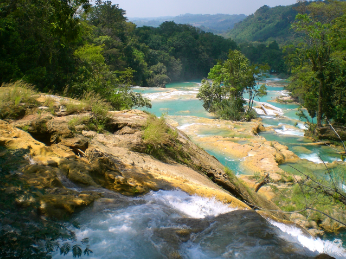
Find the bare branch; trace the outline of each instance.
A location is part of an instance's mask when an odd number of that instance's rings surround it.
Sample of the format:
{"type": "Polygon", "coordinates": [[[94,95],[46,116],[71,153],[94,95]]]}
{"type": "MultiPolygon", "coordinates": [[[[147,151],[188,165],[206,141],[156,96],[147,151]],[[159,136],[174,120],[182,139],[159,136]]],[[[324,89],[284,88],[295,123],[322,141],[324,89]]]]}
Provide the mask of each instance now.
{"type": "Polygon", "coordinates": [[[335,190],[337,190],[337,188],[331,173],[329,168],[328,168],[326,164],[322,159],[319,155],[319,157],[323,163],[326,168],[327,171],[331,179],[334,186],[335,190]]]}
{"type": "Polygon", "coordinates": [[[289,166],[297,171],[307,177],[313,182],[319,186],[323,188],[324,188],[324,193],[330,196],[334,197],[335,192],[336,193],[342,197],[340,197],[338,199],[339,201],[346,205],[346,196],[337,189],[334,189],[324,185],[313,179],[309,176],[292,166],[290,164],[289,166]]]}
{"type": "Polygon", "coordinates": [[[344,223],[338,220],[323,212],[319,210],[313,208],[309,208],[310,207],[306,208],[306,209],[315,211],[320,213],[326,216],[339,223],[345,226],[346,226],[346,223],[344,223]]]}
{"type": "Polygon", "coordinates": [[[330,123],[328,119],[327,121],[329,125],[340,140],[343,145],[345,153],[346,153],[346,149],[345,145],[340,136],[334,128],[330,123]]]}

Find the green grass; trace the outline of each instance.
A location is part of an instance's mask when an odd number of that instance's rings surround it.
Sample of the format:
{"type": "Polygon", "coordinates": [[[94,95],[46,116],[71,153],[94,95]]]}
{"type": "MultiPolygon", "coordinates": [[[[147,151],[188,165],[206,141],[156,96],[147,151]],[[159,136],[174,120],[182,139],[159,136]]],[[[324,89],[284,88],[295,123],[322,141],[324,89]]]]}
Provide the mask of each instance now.
{"type": "Polygon", "coordinates": [[[145,144],[146,144],[148,149],[148,153],[151,153],[152,151],[157,150],[170,143],[171,142],[176,140],[178,136],[178,133],[174,130],[169,127],[166,123],[164,116],[161,116],[161,118],[157,118],[156,116],[152,115],[150,115],[147,120],[144,130],[143,135],[143,140],[145,144]]]}
{"type": "Polygon", "coordinates": [[[28,108],[34,108],[39,106],[39,102],[37,102],[34,96],[37,92],[35,91],[33,86],[22,81],[18,81],[14,83],[4,84],[0,87],[0,119],[16,119],[24,116],[28,108]]]}
{"type": "Polygon", "coordinates": [[[81,117],[75,117],[69,120],[68,122],[68,126],[71,131],[76,132],[76,126],[81,125],[86,125],[88,124],[90,120],[90,116],[83,116],[81,117]]]}
{"type": "Polygon", "coordinates": [[[54,115],[57,108],[56,101],[53,97],[49,96],[45,96],[45,100],[44,105],[48,107],[50,112],[54,115]]]}
{"type": "Polygon", "coordinates": [[[111,105],[104,99],[100,95],[93,92],[89,92],[84,94],[82,98],[78,101],[72,100],[66,100],[62,103],[66,108],[67,114],[76,114],[80,113],[91,112],[91,116],[85,116],[73,118],[69,121],[69,128],[73,131],[75,131],[77,125],[85,125],[86,129],[95,131],[99,132],[103,132],[106,128],[109,120],[108,113],[111,109],[111,105]]]}
{"type": "MultiPolygon", "coordinates": [[[[338,219],[344,222],[346,221],[346,216],[343,212],[346,210],[346,206],[332,197],[316,191],[315,189],[309,187],[309,182],[307,185],[300,187],[299,184],[294,184],[292,188],[281,189],[275,188],[277,187],[271,189],[277,194],[273,200],[283,211],[290,212],[300,211],[305,209],[307,207],[313,208],[333,216],[336,217],[332,214],[338,213],[338,219]]],[[[322,222],[327,217],[320,213],[309,210],[307,210],[299,213],[304,216],[310,221],[314,221],[318,224],[322,222]]]]}
{"type": "Polygon", "coordinates": [[[158,159],[162,161],[168,162],[172,160],[176,162],[188,165],[194,168],[189,153],[189,148],[182,145],[178,140],[178,132],[174,129],[169,126],[166,122],[164,116],[158,118],[155,116],[150,114],[147,119],[144,129],[142,137],[143,138],[144,150],[142,152],[149,154],[158,159]]]}

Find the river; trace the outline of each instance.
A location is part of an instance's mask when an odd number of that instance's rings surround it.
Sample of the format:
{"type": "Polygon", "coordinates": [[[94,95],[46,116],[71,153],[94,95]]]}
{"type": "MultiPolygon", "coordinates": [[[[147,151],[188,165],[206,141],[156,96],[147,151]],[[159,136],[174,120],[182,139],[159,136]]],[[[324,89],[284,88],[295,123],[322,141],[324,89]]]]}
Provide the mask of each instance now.
{"type": "MultiPolygon", "coordinates": [[[[94,205],[75,216],[74,220],[80,223],[80,229],[74,229],[79,240],[86,237],[90,238],[90,245],[93,252],[88,258],[212,258],[313,258],[320,253],[327,253],[337,258],[346,258],[346,251],[340,239],[333,237],[324,240],[307,236],[298,228],[291,225],[287,225],[263,218],[253,211],[241,211],[235,210],[215,200],[189,195],[179,190],[151,192],[141,197],[131,198],[104,190],[104,198],[96,201],[94,205]]],[[[165,114],[166,118],[175,122],[180,130],[194,136],[193,141],[206,136],[229,136],[233,134],[230,126],[218,124],[212,127],[203,120],[213,119],[212,114],[207,113],[196,96],[199,86],[199,81],[170,84],[165,89],[153,88],[135,88],[136,92],[141,92],[152,100],[153,108],[147,110],[159,116],[165,114]]],[[[277,107],[283,116],[261,116],[264,126],[274,129],[260,134],[269,141],[277,141],[293,150],[303,160],[302,167],[327,162],[331,163],[339,159],[333,148],[326,146],[306,146],[303,150],[300,145],[311,142],[304,137],[304,124],[295,114],[298,106],[294,104],[282,104],[269,101],[285,93],[282,87],[268,87],[268,95],[258,100],[277,107]]],[[[243,165],[244,158],[235,157],[223,151],[205,145],[203,147],[238,175],[249,173],[243,165]]],[[[54,258],[70,258],[55,253],[54,258]]],[[[244,143],[248,141],[245,135],[238,142],[244,143]]],[[[281,165],[286,169],[287,165],[281,165]]]]}

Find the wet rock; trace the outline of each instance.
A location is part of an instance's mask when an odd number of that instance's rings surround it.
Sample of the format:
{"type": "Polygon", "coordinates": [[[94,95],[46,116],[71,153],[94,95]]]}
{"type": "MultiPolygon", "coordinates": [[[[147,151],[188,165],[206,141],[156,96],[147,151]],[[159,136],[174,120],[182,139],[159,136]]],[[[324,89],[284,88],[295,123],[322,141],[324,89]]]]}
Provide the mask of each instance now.
{"type": "Polygon", "coordinates": [[[325,253],[321,254],[315,257],[315,259],[335,259],[335,257],[332,257],[327,254],[323,254],[325,253]]]}
{"type": "MultiPolygon", "coordinates": [[[[87,206],[99,196],[98,192],[83,195],[69,188],[59,177],[64,177],[79,188],[104,188],[131,196],[144,194],[152,190],[171,190],[177,188],[189,193],[217,199],[239,209],[251,209],[244,201],[254,207],[258,206],[272,210],[279,210],[276,206],[261,196],[250,192],[234,175],[225,173],[224,167],[219,161],[197,146],[182,132],[178,131],[177,139],[165,151],[166,161],[161,161],[143,152],[144,143],[142,137],[142,131],[148,116],[144,111],[133,111],[110,112],[110,131],[107,135],[84,131],[80,134],[69,129],[68,122],[73,116],[67,116],[55,117],[51,115],[41,118],[34,116],[16,122],[12,125],[22,124],[33,128],[30,133],[49,137],[49,141],[41,142],[34,139],[30,134],[5,123],[0,124],[0,145],[13,149],[22,148],[30,150],[30,160],[33,164],[28,171],[23,173],[23,178],[40,189],[45,189],[48,193],[40,197],[43,212],[50,215],[55,214],[60,215],[73,213],[77,209],[87,206]],[[41,125],[40,132],[34,125],[41,125]]],[[[237,134],[244,136],[253,135],[252,128],[257,122],[250,125],[239,123],[233,127],[238,129],[237,134]],[[246,129],[241,127],[246,125],[246,129]]],[[[173,233],[183,240],[187,240],[187,233],[173,233]]],[[[248,153],[253,147],[248,145],[243,149],[248,153]]],[[[275,213],[279,217],[286,217],[279,213],[275,213]]]]}

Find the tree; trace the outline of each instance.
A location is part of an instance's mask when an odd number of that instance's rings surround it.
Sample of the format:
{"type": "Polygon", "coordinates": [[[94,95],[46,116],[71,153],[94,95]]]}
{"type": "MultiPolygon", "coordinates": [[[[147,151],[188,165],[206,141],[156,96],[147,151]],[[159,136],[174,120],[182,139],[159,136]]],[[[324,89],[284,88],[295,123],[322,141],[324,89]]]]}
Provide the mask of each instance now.
{"type": "Polygon", "coordinates": [[[330,3],[313,3],[309,5],[304,9],[307,13],[297,15],[293,27],[297,32],[302,33],[304,40],[302,44],[294,49],[288,56],[293,75],[292,78],[292,83],[290,87],[294,94],[300,93],[301,100],[303,104],[308,110],[311,117],[317,117],[317,127],[322,127],[322,122],[324,118],[339,120],[336,115],[344,117],[342,109],[340,105],[345,105],[344,100],[337,92],[345,92],[341,89],[337,90],[345,77],[345,60],[341,55],[336,55],[336,45],[340,44],[341,35],[337,34],[335,29],[340,27],[341,24],[345,25],[341,19],[336,19],[345,12],[346,2],[334,1],[330,1],[330,3]]]}
{"type": "Polygon", "coordinates": [[[270,67],[257,65],[250,66],[249,60],[238,50],[230,50],[227,61],[221,62],[221,61],[210,70],[208,77],[212,82],[205,80],[202,81],[202,85],[197,96],[201,100],[203,101],[203,106],[207,111],[216,113],[214,114],[223,119],[239,120],[243,119],[250,120],[253,116],[253,111],[252,109],[254,98],[260,94],[263,94],[265,90],[263,87],[259,89],[257,87],[257,79],[267,71],[270,67]],[[246,102],[243,96],[244,93],[249,93],[249,98],[247,110],[244,106],[246,102]]]}
{"type": "Polygon", "coordinates": [[[152,77],[148,80],[149,82],[149,86],[154,87],[160,87],[164,88],[166,84],[170,82],[170,78],[166,75],[167,71],[167,69],[165,65],[159,62],[159,63],[155,65],[150,68],[152,73],[152,77]]]}
{"type": "Polygon", "coordinates": [[[77,13],[80,9],[86,11],[90,8],[89,0],[52,0],[48,1],[40,0],[19,0],[15,1],[5,0],[0,2],[0,84],[4,82],[8,82],[12,80],[25,79],[27,82],[32,83],[43,89],[49,85],[49,89],[53,89],[60,90],[65,87],[70,75],[74,70],[73,49],[76,45],[82,31],[80,21],[77,13]]]}

